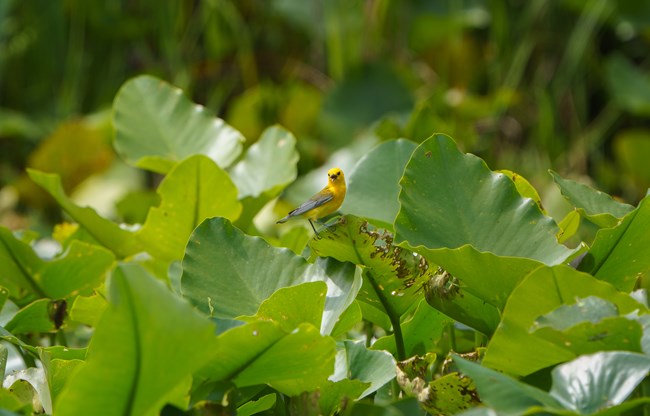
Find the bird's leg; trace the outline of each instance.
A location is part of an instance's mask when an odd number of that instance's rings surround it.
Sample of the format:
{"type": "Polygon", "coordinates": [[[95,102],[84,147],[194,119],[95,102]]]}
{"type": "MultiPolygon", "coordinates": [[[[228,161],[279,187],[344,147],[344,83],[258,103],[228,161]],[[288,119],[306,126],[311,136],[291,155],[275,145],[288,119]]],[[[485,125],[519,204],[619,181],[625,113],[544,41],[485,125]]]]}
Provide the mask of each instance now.
{"type": "Polygon", "coordinates": [[[308,219],[309,222],[312,228],[313,229],[316,236],[320,237],[318,233],[318,232],[314,226],[313,221],[312,223],[311,219],[308,219]]]}

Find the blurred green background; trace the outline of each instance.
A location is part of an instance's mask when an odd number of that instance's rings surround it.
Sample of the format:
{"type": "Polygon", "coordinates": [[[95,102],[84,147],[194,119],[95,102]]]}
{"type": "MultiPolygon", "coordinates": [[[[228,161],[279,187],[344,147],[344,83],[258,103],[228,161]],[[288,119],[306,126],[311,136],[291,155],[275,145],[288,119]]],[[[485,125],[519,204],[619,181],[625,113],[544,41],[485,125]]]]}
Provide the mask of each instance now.
{"type": "Polygon", "coordinates": [[[60,211],[24,174],[26,166],[60,174],[66,191],[80,202],[97,206],[101,213],[126,222],[142,221],[142,212],[128,207],[157,203],[151,188],[157,178],[132,169],[118,160],[112,147],[111,104],[119,88],[130,77],[148,72],[182,88],[189,97],[240,130],[251,145],[266,126],[280,123],[297,136],[300,154],[299,171],[303,175],[339,154],[339,160],[354,161],[377,141],[401,137],[420,142],[435,132],[451,135],[465,151],[484,157],[491,169],[510,169],[527,177],[539,190],[550,213],[563,210],[547,169],[589,184],[634,204],[645,195],[650,179],[650,2],[631,0],[494,0],[401,1],[393,0],[182,0],[0,0],[0,224],[16,229],[47,225],[59,219],[60,211]]]}

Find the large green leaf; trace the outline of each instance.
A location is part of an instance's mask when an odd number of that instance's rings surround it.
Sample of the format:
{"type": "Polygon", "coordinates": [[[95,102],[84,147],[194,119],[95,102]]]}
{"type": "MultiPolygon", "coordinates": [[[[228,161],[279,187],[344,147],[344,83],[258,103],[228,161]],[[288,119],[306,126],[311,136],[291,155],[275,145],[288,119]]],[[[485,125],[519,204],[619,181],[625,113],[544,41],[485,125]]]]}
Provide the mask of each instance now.
{"type": "Polygon", "coordinates": [[[268,348],[265,352],[248,365],[234,377],[234,382],[239,386],[250,386],[265,383],[287,395],[296,395],[302,392],[315,390],[326,383],[328,376],[332,374],[334,367],[335,343],[332,338],[320,335],[318,328],[308,324],[301,324],[290,334],[282,338],[268,348]]]}
{"type": "Polygon", "coordinates": [[[282,188],[296,179],[297,175],[297,164],[299,156],[295,148],[296,139],[290,132],[279,126],[274,126],[266,129],[257,142],[250,146],[241,160],[230,169],[230,174],[239,191],[239,199],[250,197],[256,198],[267,192],[271,197],[276,196],[282,188]]]}
{"type": "Polygon", "coordinates": [[[540,414],[577,415],[616,416],[650,401],[649,397],[644,397],[626,400],[632,391],[646,376],[650,368],[650,359],[644,355],[621,351],[611,351],[582,356],[570,362],[560,365],[552,370],[552,389],[547,393],[496,371],[457,357],[453,358],[459,368],[473,379],[477,386],[482,402],[490,407],[492,412],[483,413],[470,411],[462,414],[463,416],[540,414]]]}
{"type": "Polygon", "coordinates": [[[239,191],[239,197],[242,201],[244,209],[240,218],[236,224],[244,230],[248,229],[257,213],[272,199],[276,197],[288,184],[293,182],[297,176],[297,164],[299,156],[296,150],[296,139],[291,133],[279,126],[273,126],[265,130],[259,140],[248,148],[243,158],[230,169],[230,174],[239,191]]]}
{"type": "Polygon", "coordinates": [[[237,199],[237,190],[227,174],[210,159],[202,155],[196,155],[182,161],[173,168],[160,184],[158,191],[161,198],[160,205],[151,209],[144,225],[136,235],[147,251],[155,257],[166,261],[181,260],[190,235],[195,228],[206,218],[218,216],[234,220],[238,217],[242,209],[241,204],[237,199]]]}
{"type": "Polygon", "coordinates": [[[601,298],[591,296],[583,299],[577,298],[575,304],[561,306],[549,313],[538,318],[530,330],[536,336],[544,339],[556,345],[570,345],[572,350],[582,354],[610,350],[625,350],[642,352],[641,342],[643,334],[643,327],[639,319],[630,319],[626,316],[619,316],[615,305],[601,298]]]}
{"type": "Polygon", "coordinates": [[[80,207],[72,202],[65,194],[58,175],[41,172],[29,169],[27,171],[31,179],[50,193],[62,208],[91,235],[91,237],[101,245],[112,251],[119,259],[135,254],[141,250],[134,234],[121,228],[116,224],[98,215],[96,211],[89,207],[80,207]]]}
{"type": "Polygon", "coordinates": [[[558,410],[563,409],[556,399],[546,392],[518,381],[513,378],[454,355],[453,359],[460,371],[472,378],[479,393],[482,402],[498,411],[498,415],[521,415],[535,408],[541,410],[542,408],[558,410]]]}
{"type": "Polygon", "coordinates": [[[360,396],[371,384],[357,380],[352,380],[347,378],[334,382],[329,381],[318,393],[318,404],[322,415],[332,415],[341,414],[341,410],[346,407],[349,402],[354,400],[360,396]]]}
{"type": "Polygon", "coordinates": [[[219,336],[218,343],[214,348],[214,358],[197,373],[199,385],[217,381],[232,380],[240,387],[262,384],[268,384],[287,395],[296,395],[325,385],[334,368],[335,344],[332,338],[320,335],[318,329],[309,323],[301,324],[291,332],[284,331],[275,321],[255,321],[229,330],[219,336]]]}
{"type": "Polygon", "coordinates": [[[43,261],[37,256],[29,245],[15,238],[11,232],[4,227],[0,227],[0,261],[5,269],[0,279],[0,283],[10,290],[10,295],[13,299],[20,300],[29,293],[41,297],[60,298],[85,292],[98,286],[103,282],[105,274],[114,261],[114,257],[111,252],[99,246],[93,245],[78,241],[73,241],[63,253],[50,261],[43,261]]]}
{"type": "Polygon", "coordinates": [[[71,243],[63,254],[51,261],[45,262],[40,271],[40,283],[46,296],[54,299],[81,294],[89,294],[91,290],[103,283],[106,273],[113,264],[115,259],[113,253],[99,246],[89,244],[75,240],[71,243]]]}
{"type": "Polygon", "coordinates": [[[365,220],[351,215],[345,215],[334,225],[320,232],[320,238],[310,240],[310,245],[313,255],[324,257],[332,257],[338,260],[364,266],[366,270],[364,284],[357,299],[369,303],[398,318],[422,298],[421,287],[432,274],[425,259],[417,254],[392,244],[393,236],[389,231],[375,228],[365,220]]]}
{"type": "Polygon", "coordinates": [[[430,262],[438,265],[458,279],[462,290],[501,310],[504,308],[506,301],[512,291],[521,280],[533,270],[543,265],[539,262],[528,258],[498,256],[489,252],[480,252],[471,246],[466,245],[456,249],[448,249],[444,248],[431,250],[421,249],[417,250],[430,262]]]}
{"type": "MultiPolygon", "coordinates": [[[[639,383],[645,378],[650,370],[650,358],[645,355],[622,351],[612,351],[610,352],[600,352],[590,355],[580,357],[568,363],[556,367],[552,372],[553,384],[549,393],[565,407],[581,414],[592,414],[610,407],[622,404],[628,397],[639,383]]],[[[646,396],[646,402],[650,401],[646,396]]]]}
{"type": "Polygon", "coordinates": [[[0,264],[2,264],[3,271],[0,275],[0,284],[8,289],[13,299],[20,299],[29,294],[34,293],[43,296],[45,296],[35,279],[34,276],[43,265],[43,261],[38,257],[29,244],[21,241],[14,236],[10,230],[4,227],[0,226],[0,264]]]}
{"type": "Polygon", "coordinates": [[[352,303],[361,284],[360,276],[356,275],[354,265],[329,259],[321,259],[312,264],[287,249],[272,247],[261,238],[245,235],[224,218],[212,218],[204,221],[193,233],[188,244],[183,262],[183,273],[181,279],[182,293],[201,311],[212,316],[231,319],[243,315],[254,315],[263,301],[267,299],[278,289],[312,281],[325,281],[328,285],[328,290],[321,330],[328,334],[333,328],[339,316],[352,303]]]}
{"type": "Polygon", "coordinates": [[[537,260],[549,265],[561,263],[571,254],[571,250],[559,244],[555,238],[558,228],[552,219],[543,215],[535,202],[520,196],[514,184],[506,175],[492,172],[481,159],[473,155],[460,153],[451,137],[439,134],[426,140],[414,151],[401,180],[400,211],[395,221],[396,241],[414,248],[421,246],[431,249],[444,248],[458,248],[468,244],[480,251],[486,251],[501,256],[523,257],[537,260]]]}
{"type": "Polygon", "coordinates": [[[556,183],[560,188],[562,194],[573,206],[577,208],[579,213],[594,223],[601,227],[611,227],[615,225],[627,214],[635,208],[630,205],[615,201],[612,197],[604,193],[574,181],[560,177],[557,173],[550,171],[553,178],[556,183]]]}
{"type": "Polygon", "coordinates": [[[579,265],[578,269],[589,273],[600,279],[607,281],[620,290],[629,292],[633,289],[638,279],[647,274],[650,269],[650,218],[650,196],[642,200],[637,208],[626,216],[615,228],[599,230],[592,246],[579,265]]]}
{"type": "Polygon", "coordinates": [[[40,299],[31,303],[19,310],[16,314],[5,326],[6,330],[14,334],[34,333],[41,333],[55,331],[55,325],[50,316],[51,299],[40,299]]]}
{"type": "MultiPolygon", "coordinates": [[[[612,285],[566,266],[561,265],[553,267],[543,267],[534,271],[521,282],[512,293],[503,312],[502,321],[490,342],[483,363],[487,366],[516,375],[527,375],[541,369],[561,362],[568,361],[585,352],[581,344],[575,345],[550,341],[533,331],[538,318],[549,313],[566,304],[576,303],[576,298],[597,297],[616,305],[620,314],[624,315],[637,310],[646,310],[642,305],[629,296],[616,290],[612,285]]],[[[607,342],[595,336],[591,342],[601,342],[601,346],[608,346],[607,342]]],[[[638,343],[629,348],[639,348],[638,343]]]]}
{"type": "Polygon", "coordinates": [[[65,384],[71,379],[71,375],[78,366],[83,364],[86,357],[87,350],[85,348],[81,349],[70,348],[61,346],[51,346],[53,347],[39,348],[39,357],[43,365],[47,379],[52,401],[55,402],[59,394],[62,390],[65,384]]]}
{"type": "Polygon", "coordinates": [[[110,282],[109,306],[97,326],[89,347],[86,364],[79,368],[64,387],[55,403],[56,414],[67,415],[85,415],[89,414],[122,415],[126,414],[157,415],[165,403],[176,399],[184,386],[189,386],[190,377],[193,372],[207,363],[212,356],[215,346],[214,325],[199,314],[189,305],[175,296],[160,282],[151,277],[137,265],[123,265],[115,271],[110,282]]]}
{"type": "Polygon", "coordinates": [[[369,350],[360,342],[356,342],[347,340],[343,342],[342,348],[338,350],[336,360],[336,370],[329,380],[336,381],[346,379],[359,380],[363,382],[369,382],[370,386],[361,394],[360,399],[374,392],[395,377],[396,371],[394,358],[388,353],[384,351],[379,351],[369,350]]]}
{"type": "Polygon", "coordinates": [[[440,273],[435,274],[423,287],[426,300],[431,306],[459,322],[489,336],[495,331],[500,321],[500,312],[496,307],[474,295],[465,291],[458,280],[447,272],[440,270],[440,273]]]}
{"type": "Polygon", "coordinates": [[[138,167],[165,174],[177,163],[191,155],[202,154],[210,158],[223,168],[228,167],[240,154],[245,140],[241,134],[222,120],[211,115],[205,107],[195,104],[183,95],[182,91],[157,78],[144,75],[129,80],[121,88],[115,98],[113,105],[113,119],[116,133],[114,145],[118,153],[128,162],[138,167]]]}
{"type": "Polygon", "coordinates": [[[257,312],[254,316],[239,317],[238,319],[249,322],[257,320],[262,320],[275,321],[285,332],[291,332],[302,323],[309,323],[320,328],[324,309],[327,290],[327,285],[323,282],[308,282],[294,286],[277,289],[269,298],[262,302],[257,312]]]}
{"type": "Polygon", "coordinates": [[[418,144],[404,139],[383,142],[361,158],[351,173],[347,177],[348,186],[346,198],[341,208],[342,212],[366,218],[372,221],[376,220],[379,226],[391,228],[399,209],[398,195],[400,190],[399,183],[408,160],[418,144]]]}

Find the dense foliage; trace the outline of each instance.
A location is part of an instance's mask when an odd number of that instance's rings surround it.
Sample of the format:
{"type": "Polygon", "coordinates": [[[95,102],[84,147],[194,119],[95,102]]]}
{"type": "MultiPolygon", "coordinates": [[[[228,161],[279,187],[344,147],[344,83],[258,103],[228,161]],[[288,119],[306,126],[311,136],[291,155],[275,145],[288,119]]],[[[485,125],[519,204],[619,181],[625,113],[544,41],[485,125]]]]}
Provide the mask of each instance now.
{"type": "Polygon", "coordinates": [[[405,139],[384,141],[363,157],[348,175],[349,191],[343,213],[313,237],[298,221],[278,238],[258,234],[254,219],[266,215],[258,211],[297,178],[296,138],[279,125],[265,130],[259,140],[244,151],[242,134],[191,102],[175,88],[153,77],[143,76],[127,81],[114,100],[115,148],[128,163],[163,175],[157,190],[160,200],[140,227],[125,228],[68,199],[58,175],[29,169],[29,177],[54,198],[71,219],[54,232],[63,250],[51,259],[41,259],[30,244],[34,236],[0,228],[4,323],[1,337],[21,351],[27,364],[39,360],[43,368],[32,367],[9,376],[11,390],[0,390],[4,408],[29,414],[33,406],[54,414],[155,414],[162,413],[252,414],[267,411],[277,414],[364,414],[368,412],[452,414],[521,414],[535,410],[555,414],[617,414],[650,400],[630,394],[650,371],[650,315],[644,291],[634,290],[650,268],[650,206],[646,197],[635,208],[553,173],[558,187],[575,208],[559,226],[544,213],[535,189],[518,174],[491,171],[479,157],[461,152],[450,137],[437,133],[418,145],[405,139]],[[576,233],[581,217],[602,226],[592,244],[570,249],[558,242],[576,233]],[[86,346],[87,327],[95,328],[86,346]]]}
{"type": "Polygon", "coordinates": [[[449,1],[337,0],[318,2],[204,0],[100,2],[0,0],[0,110],[0,378],[0,415],[182,415],[448,415],[479,416],[540,414],[608,416],[650,414],[650,311],[647,293],[650,268],[650,147],[649,8],[643,1],[449,1]],[[313,234],[307,222],[299,219],[278,226],[275,221],[324,186],[328,167],[343,168],[349,188],[343,207],[313,234]]]}

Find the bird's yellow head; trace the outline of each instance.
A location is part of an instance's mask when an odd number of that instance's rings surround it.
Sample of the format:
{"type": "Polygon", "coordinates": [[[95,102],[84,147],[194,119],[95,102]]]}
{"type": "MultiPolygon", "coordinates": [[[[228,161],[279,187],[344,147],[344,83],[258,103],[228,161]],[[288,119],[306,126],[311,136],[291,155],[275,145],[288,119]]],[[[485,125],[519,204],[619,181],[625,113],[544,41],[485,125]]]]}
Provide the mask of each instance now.
{"type": "Polygon", "coordinates": [[[345,180],[343,172],[340,168],[333,168],[328,171],[328,182],[332,184],[341,183],[345,183],[345,180]]]}

